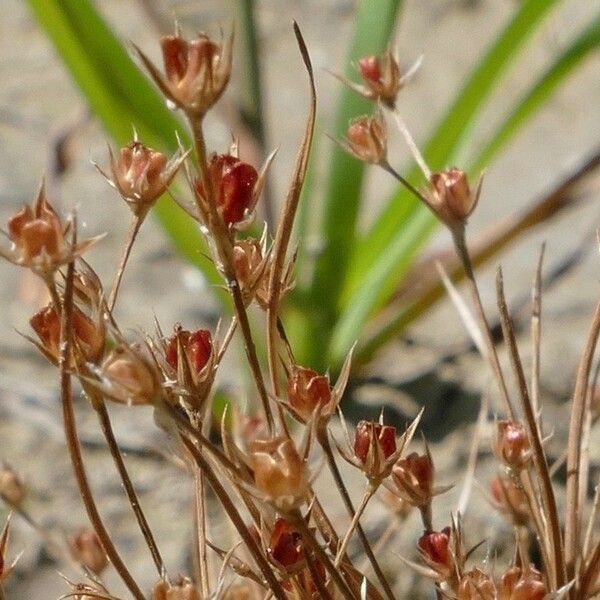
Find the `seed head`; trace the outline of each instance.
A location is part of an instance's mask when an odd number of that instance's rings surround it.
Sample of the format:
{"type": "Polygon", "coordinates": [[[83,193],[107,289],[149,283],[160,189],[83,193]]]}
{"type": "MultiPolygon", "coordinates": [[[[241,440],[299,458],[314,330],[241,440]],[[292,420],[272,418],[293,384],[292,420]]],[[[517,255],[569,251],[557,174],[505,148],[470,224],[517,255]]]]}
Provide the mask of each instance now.
{"type": "Polygon", "coordinates": [[[481,188],[481,179],[473,190],[470,185],[466,173],[460,169],[454,167],[445,171],[433,173],[430,179],[430,189],[427,196],[430,205],[442,221],[451,226],[465,222],[474,210],[478,202],[481,188]]]}
{"type": "Polygon", "coordinates": [[[439,532],[433,531],[426,531],[418,540],[417,545],[424,560],[445,579],[451,575],[454,567],[454,559],[450,547],[450,541],[451,531],[448,526],[439,532]]]}
{"type": "Polygon", "coordinates": [[[382,114],[379,110],[374,116],[361,116],[352,120],[349,125],[346,135],[346,139],[342,143],[342,147],[348,152],[360,160],[368,163],[377,164],[385,163],[387,159],[387,135],[385,122],[382,114]]]}
{"type": "Polygon", "coordinates": [[[496,588],[491,578],[479,568],[476,567],[464,574],[460,582],[458,590],[457,600],[497,600],[496,588]]]}
{"type": "Polygon", "coordinates": [[[306,421],[310,419],[317,409],[327,415],[331,414],[332,404],[332,391],[328,375],[321,375],[309,368],[293,365],[288,380],[287,390],[289,403],[299,416],[306,421]]]}
{"type": "Polygon", "coordinates": [[[405,457],[398,460],[392,470],[392,479],[396,485],[402,496],[415,506],[424,506],[430,504],[433,494],[434,466],[429,452],[423,455],[413,452],[405,457]]]}
{"type": "MultiPolygon", "coordinates": [[[[254,167],[230,154],[224,155],[213,154],[209,159],[208,170],[218,211],[225,223],[231,225],[246,221],[254,209],[257,199],[258,188],[257,183],[259,175],[254,167]]],[[[196,191],[199,197],[208,202],[202,181],[198,179],[196,186],[196,191]]]]}
{"type": "Polygon", "coordinates": [[[27,494],[26,486],[16,471],[6,464],[0,469],[0,495],[11,507],[20,507],[24,500],[27,494]]]}
{"type": "Polygon", "coordinates": [[[256,440],[250,445],[251,456],[251,464],[254,475],[254,483],[258,491],[264,495],[266,499],[282,510],[288,510],[298,505],[307,495],[309,484],[309,479],[306,465],[299,455],[293,443],[289,438],[277,437],[269,439],[256,440]]]}
{"type": "Polygon", "coordinates": [[[386,459],[396,452],[396,431],[395,427],[382,425],[378,423],[363,420],[358,423],[356,429],[354,445],[355,456],[365,465],[371,456],[381,453],[384,459],[386,459]]]}
{"type": "Polygon", "coordinates": [[[170,161],[163,153],[144,146],[141,142],[136,139],[120,149],[116,159],[109,146],[110,166],[110,176],[97,167],[100,172],[119,193],[136,216],[143,218],[160,196],[164,193],[175,176],[186,156],[185,152],[177,152],[170,161]]]}
{"type": "Polygon", "coordinates": [[[532,457],[532,452],[528,436],[522,424],[515,421],[505,420],[497,421],[497,429],[494,447],[495,454],[503,463],[515,471],[519,471],[526,467],[532,457]]]}
{"type": "Polygon", "coordinates": [[[188,578],[182,577],[178,582],[172,583],[166,581],[162,579],[153,587],[151,600],[202,600],[198,590],[188,578]]]}
{"type": "Polygon", "coordinates": [[[138,49],[138,53],[145,66],[165,97],[177,107],[186,112],[190,117],[201,118],[220,97],[228,84],[231,72],[233,36],[221,43],[211,40],[205,33],[200,33],[196,39],[189,41],[182,38],[179,34],[163,37],[160,42],[164,61],[164,74],[138,49]]]}
{"type": "Polygon", "coordinates": [[[546,596],[547,590],[540,573],[532,567],[528,567],[524,572],[520,567],[515,566],[508,569],[501,577],[499,584],[499,589],[498,600],[541,600],[546,596]]]}
{"type": "Polygon", "coordinates": [[[95,574],[100,575],[108,565],[108,559],[105,551],[101,544],[99,538],[92,528],[81,527],[68,538],[69,548],[74,559],[95,574]]]}
{"type": "Polygon", "coordinates": [[[516,524],[525,525],[528,523],[530,515],[527,497],[524,491],[515,484],[513,478],[505,476],[501,476],[494,479],[490,486],[491,497],[494,505],[501,513],[511,518],[516,524]]]}
{"type": "Polygon", "coordinates": [[[401,74],[400,68],[396,59],[390,50],[388,50],[380,55],[366,56],[358,60],[358,70],[362,78],[364,85],[363,95],[371,99],[379,100],[384,104],[393,107],[395,103],[397,95],[404,83],[401,74]]]}

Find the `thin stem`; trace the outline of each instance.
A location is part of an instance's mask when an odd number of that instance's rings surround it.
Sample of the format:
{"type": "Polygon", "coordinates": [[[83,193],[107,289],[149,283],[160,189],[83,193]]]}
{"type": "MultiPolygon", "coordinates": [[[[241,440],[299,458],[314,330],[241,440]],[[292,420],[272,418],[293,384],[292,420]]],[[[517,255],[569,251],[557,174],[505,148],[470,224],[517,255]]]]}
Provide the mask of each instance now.
{"type": "Polygon", "coordinates": [[[354,531],[359,523],[359,520],[363,513],[369,501],[375,492],[376,487],[370,484],[369,484],[366,489],[360,504],[355,512],[349,527],[342,541],[335,560],[335,567],[339,566],[344,555],[348,544],[354,531]]]}
{"type": "Polygon", "coordinates": [[[267,343],[269,370],[275,396],[279,394],[279,383],[277,371],[278,359],[277,353],[278,327],[278,313],[281,294],[281,276],[284,266],[285,260],[307,168],[314,131],[316,108],[316,95],[312,67],[307,49],[297,24],[294,22],[294,30],[303,60],[308,73],[311,94],[309,112],[304,134],[297,156],[293,174],[275,237],[268,291],[267,322],[267,343]]]}
{"type": "Polygon", "coordinates": [[[109,297],[107,304],[109,313],[113,311],[124,272],[134,243],[143,221],[144,218],[134,215],[131,222],[125,245],[109,297]]]}
{"type": "Polygon", "coordinates": [[[580,514],[579,499],[579,487],[581,452],[581,440],[585,416],[587,392],[593,357],[600,332],[600,301],[596,307],[590,327],[586,344],[579,365],[573,397],[568,439],[567,462],[565,534],[565,559],[569,579],[573,576],[580,546],[579,541],[580,514]]]}
{"type": "Polygon", "coordinates": [[[6,597],[3,588],[2,584],[0,582],[0,600],[6,600],[6,597]]]}
{"type": "Polygon", "coordinates": [[[268,562],[253,536],[250,533],[243,519],[212,468],[210,464],[200,451],[192,442],[182,435],[181,439],[185,446],[192,456],[227,513],[246,545],[264,576],[267,583],[278,600],[286,600],[286,595],[268,562]]]}
{"type": "Polygon", "coordinates": [[[198,466],[194,463],[194,480],[195,484],[194,488],[195,498],[197,548],[198,554],[198,560],[202,597],[207,598],[210,593],[210,588],[209,573],[206,540],[206,530],[205,489],[204,475],[198,466]]]}
{"type": "Polygon", "coordinates": [[[312,579],[319,594],[318,596],[324,600],[332,600],[332,596],[331,596],[326,588],[324,583],[317,569],[311,553],[306,553],[305,557],[312,579]]]}
{"type": "MultiPolygon", "coordinates": [[[[320,427],[317,431],[317,438],[326,456],[331,473],[351,519],[354,518],[355,512],[353,504],[338,467],[333,453],[326,429],[320,427]]],[[[366,554],[370,563],[388,598],[393,599],[394,596],[389,583],[386,578],[377,560],[370,543],[360,523],[358,521],[356,528],[366,554]]]]}
{"type": "Polygon", "coordinates": [[[98,416],[102,430],[112,457],[122,482],[125,491],[143,536],[152,556],[152,557],[160,578],[166,575],[165,565],[152,532],[139,501],[137,494],[130,478],[117,442],[106,406],[103,398],[95,396],[92,404],[98,416]]]}
{"type": "Polygon", "coordinates": [[[398,127],[404,138],[414,158],[427,180],[429,180],[431,176],[431,171],[426,162],[412,136],[406,124],[400,115],[397,109],[395,108],[391,111],[398,127]]]}
{"type": "Polygon", "coordinates": [[[396,179],[400,183],[408,189],[415,197],[423,202],[429,207],[429,200],[414,186],[407,180],[398,173],[386,160],[378,165],[382,168],[396,179]]]}
{"type": "Polygon", "coordinates": [[[504,295],[502,275],[502,271],[499,269],[497,279],[497,290],[503,336],[508,347],[512,365],[516,375],[522,403],[522,408],[528,430],[533,452],[533,458],[540,484],[544,507],[544,513],[550,526],[554,563],[554,568],[557,588],[563,587],[567,580],[563,553],[560,522],[554,492],[546,458],[542,444],[540,432],[530,399],[526,381],[519,355],[515,337],[504,295]]]}
{"type": "Polygon", "coordinates": [[[73,287],[74,262],[68,268],[64,300],[64,308],[61,320],[61,338],[59,362],[61,399],[66,440],[69,453],[79,491],[91,523],[108,557],[128,589],[136,600],[144,600],[144,595],[135,581],[118,553],[98,511],[85,469],[78,436],[73,406],[71,375],[69,369],[69,358],[71,354],[72,336],[73,287]]]}
{"type": "Polygon", "coordinates": [[[495,345],[491,335],[489,323],[485,314],[478,287],[474,274],[470,255],[466,243],[464,226],[459,226],[450,230],[451,231],[457,255],[463,266],[469,286],[475,311],[480,323],[480,328],[485,342],[488,355],[487,358],[492,368],[501,396],[505,409],[512,420],[514,420],[515,414],[506,386],[495,345]]]}
{"type": "Polygon", "coordinates": [[[228,288],[232,296],[237,319],[243,335],[246,354],[261,401],[270,433],[273,433],[274,423],[269,400],[254,343],[244,301],[234,268],[233,251],[229,232],[225,223],[218,213],[216,206],[214,191],[211,178],[208,172],[207,153],[202,124],[202,119],[187,115],[193,132],[199,167],[200,178],[207,197],[209,228],[214,242],[228,288]]]}
{"type": "Polygon", "coordinates": [[[297,510],[288,515],[293,524],[300,532],[305,543],[309,545],[323,564],[331,577],[346,600],[355,600],[356,596],[349,587],[347,582],[343,579],[339,569],[335,567],[330,558],[318,542],[299,511],[297,510]]]}

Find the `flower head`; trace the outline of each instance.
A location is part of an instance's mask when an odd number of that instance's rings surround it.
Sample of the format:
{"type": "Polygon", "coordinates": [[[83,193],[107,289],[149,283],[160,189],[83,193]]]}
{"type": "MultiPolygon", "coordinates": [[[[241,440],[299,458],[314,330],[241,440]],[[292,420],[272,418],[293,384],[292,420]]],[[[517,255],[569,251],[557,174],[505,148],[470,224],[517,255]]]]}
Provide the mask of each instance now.
{"type": "Polygon", "coordinates": [[[312,369],[303,367],[297,365],[293,365],[288,380],[287,391],[289,404],[303,421],[308,421],[317,409],[323,414],[330,415],[332,410],[336,408],[332,400],[332,391],[328,375],[321,375],[312,369]]]}
{"type": "Polygon", "coordinates": [[[232,58],[233,36],[221,43],[213,41],[205,33],[200,33],[196,39],[190,41],[184,40],[178,32],[176,35],[166,36],[160,40],[164,63],[164,75],[156,67],[142,52],[138,50],[139,56],[155,82],[168,100],[191,116],[202,117],[211,106],[220,98],[230,79],[232,58]]]}
{"type": "Polygon", "coordinates": [[[141,142],[136,139],[120,149],[116,159],[109,146],[110,164],[110,176],[97,167],[102,174],[128,204],[134,214],[142,218],[166,190],[176,174],[186,156],[186,153],[178,152],[170,161],[163,153],[144,146],[141,142]]]}
{"type": "Polygon", "coordinates": [[[431,174],[429,191],[426,196],[430,206],[439,217],[443,221],[450,226],[465,222],[475,209],[479,199],[481,188],[481,179],[473,189],[470,185],[466,173],[460,169],[454,167],[447,170],[431,174]]]}
{"type": "MultiPolygon", "coordinates": [[[[233,225],[246,221],[253,211],[257,201],[260,186],[258,185],[259,175],[254,167],[230,154],[214,154],[209,158],[208,167],[208,172],[217,209],[223,220],[228,225],[233,225]]],[[[206,192],[200,178],[196,184],[196,191],[199,197],[207,201],[206,192]]]]}
{"type": "Polygon", "coordinates": [[[385,104],[392,106],[394,105],[397,95],[404,83],[398,63],[390,50],[386,50],[383,54],[366,56],[358,60],[357,66],[364,84],[363,95],[371,99],[380,100],[385,104]]]}
{"type": "Polygon", "coordinates": [[[35,202],[32,206],[26,205],[9,219],[7,227],[7,235],[12,244],[12,248],[8,250],[0,249],[0,255],[15,264],[27,267],[42,275],[50,274],[80,255],[100,238],[96,237],[73,244],[67,239],[67,232],[71,223],[63,224],[57,214],[48,201],[43,184],[35,202]]]}
{"type": "Polygon", "coordinates": [[[515,471],[519,471],[526,467],[532,457],[532,452],[528,436],[523,425],[519,422],[508,420],[502,420],[497,422],[497,427],[496,436],[494,442],[494,450],[497,457],[506,465],[515,471]]]}
{"type": "Polygon", "coordinates": [[[376,164],[386,163],[387,157],[387,140],[386,125],[382,114],[379,110],[374,116],[361,116],[354,119],[349,124],[346,135],[346,139],[341,142],[343,148],[359,160],[369,163],[376,164]]]}
{"type": "Polygon", "coordinates": [[[257,489],[269,501],[281,510],[288,510],[298,505],[305,498],[308,491],[309,483],[308,470],[305,462],[300,456],[293,443],[289,438],[276,437],[271,439],[256,440],[250,444],[250,460],[254,478],[254,484],[257,489]]]}

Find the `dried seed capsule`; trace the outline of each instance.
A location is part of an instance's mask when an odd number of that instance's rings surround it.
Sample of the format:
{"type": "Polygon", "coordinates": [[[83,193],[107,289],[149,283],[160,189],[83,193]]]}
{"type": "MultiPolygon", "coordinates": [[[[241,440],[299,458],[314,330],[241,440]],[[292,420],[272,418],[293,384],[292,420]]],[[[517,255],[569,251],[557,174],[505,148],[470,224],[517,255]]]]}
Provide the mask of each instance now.
{"type": "Polygon", "coordinates": [[[302,419],[308,421],[318,408],[320,410],[325,413],[329,413],[331,410],[330,404],[332,399],[332,392],[328,375],[320,375],[312,369],[293,365],[290,374],[287,387],[289,403],[302,419]]]}
{"type": "Polygon", "coordinates": [[[378,423],[366,421],[363,420],[358,423],[356,429],[354,447],[355,456],[365,465],[368,460],[370,454],[377,454],[379,450],[385,459],[389,458],[396,450],[396,432],[395,427],[382,425],[378,423]]]}
{"type": "Polygon", "coordinates": [[[189,578],[182,578],[177,582],[171,583],[162,579],[153,587],[151,600],[202,600],[199,592],[189,578]]]}
{"type": "Polygon", "coordinates": [[[431,174],[430,181],[430,190],[427,195],[431,207],[444,222],[451,226],[457,223],[465,223],[476,207],[480,195],[481,181],[473,190],[469,183],[466,173],[455,167],[448,170],[431,174]]]}
{"type": "Polygon", "coordinates": [[[74,559],[83,565],[96,575],[100,575],[108,565],[108,559],[105,551],[101,544],[97,535],[93,529],[82,527],[70,536],[68,540],[69,548],[74,559]]]}
{"type": "Polygon", "coordinates": [[[381,55],[372,55],[361,58],[358,62],[358,69],[366,89],[364,95],[372,99],[381,100],[385,105],[394,106],[397,95],[403,84],[401,73],[398,63],[391,51],[388,50],[381,55]]]}
{"type": "Polygon", "coordinates": [[[231,36],[223,43],[214,42],[205,33],[200,33],[196,39],[188,42],[178,34],[161,38],[161,46],[164,62],[164,76],[156,67],[139,49],[138,54],[155,82],[168,100],[191,116],[198,118],[203,116],[206,112],[220,97],[228,84],[231,72],[233,36],[231,36]]]}
{"type": "Polygon", "coordinates": [[[303,560],[302,536],[286,519],[278,518],[273,527],[270,538],[268,551],[273,560],[283,567],[288,568],[294,566],[303,560]]]}
{"type": "Polygon", "coordinates": [[[210,331],[202,329],[197,330],[193,332],[176,328],[175,334],[166,340],[165,354],[165,358],[167,362],[173,369],[177,369],[179,360],[178,349],[178,339],[190,367],[194,374],[198,374],[202,371],[209,361],[213,350],[212,339],[210,331]]]}
{"type": "Polygon", "coordinates": [[[495,506],[499,511],[512,519],[516,524],[525,525],[528,523],[530,515],[529,506],[525,492],[516,485],[512,478],[503,476],[495,478],[490,485],[491,498],[495,506]]]}
{"type": "MultiPolygon", "coordinates": [[[[208,170],[218,211],[225,223],[231,225],[245,220],[253,210],[256,204],[257,196],[255,188],[259,177],[255,168],[232,155],[220,155],[214,154],[209,158],[208,170]]],[[[199,178],[196,184],[196,192],[202,199],[207,200],[205,189],[199,178]]]]}
{"type": "Polygon", "coordinates": [[[490,576],[477,567],[464,574],[459,584],[457,600],[497,600],[496,588],[490,576]]]}
{"type": "Polygon", "coordinates": [[[439,532],[433,531],[426,531],[418,540],[417,545],[425,562],[438,572],[445,579],[451,575],[454,565],[454,560],[450,548],[450,539],[451,531],[448,526],[439,532]]]}
{"type": "Polygon", "coordinates": [[[532,457],[532,452],[528,436],[522,424],[516,421],[502,420],[497,422],[497,428],[496,437],[494,441],[494,450],[497,457],[505,464],[516,471],[519,471],[526,467],[532,457]]]}
{"type": "Polygon", "coordinates": [[[305,498],[308,491],[309,483],[308,473],[305,462],[300,457],[291,439],[280,437],[270,439],[253,441],[250,448],[251,453],[250,458],[254,474],[254,482],[257,489],[270,501],[283,511],[295,506],[305,498]]]}
{"type": "Polygon", "coordinates": [[[14,507],[19,507],[23,502],[26,496],[27,492],[26,486],[16,471],[6,464],[0,470],[0,496],[9,504],[14,507]]]}
{"type": "Polygon", "coordinates": [[[407,456],[398,460],[392,470],[392,479],[404,497],[415,506],[423,506],[429,504],[433,495],[434,466],[431,457],[428,453],[423,455],[412,452],[407,456]]]}
{"type": "Polygon", "coordinates": [[[342,145],[347,151],[358,159],[369,163],[376,164],[385,163],[387,159],[387,135],[385,122],[382,114],[378,111],[374,116],[363,116],[353,119],[350,123],[346,135],[346,140],[342,142],[342,145]]]}

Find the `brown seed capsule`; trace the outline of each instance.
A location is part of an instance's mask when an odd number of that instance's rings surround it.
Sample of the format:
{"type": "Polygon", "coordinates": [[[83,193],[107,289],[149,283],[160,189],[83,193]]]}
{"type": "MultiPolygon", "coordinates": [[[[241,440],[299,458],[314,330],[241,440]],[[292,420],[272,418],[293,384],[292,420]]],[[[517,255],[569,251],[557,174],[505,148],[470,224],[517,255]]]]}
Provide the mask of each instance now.
{"type": "Polygon", "coordinates": [[[328,375],[321,375],[309,368],[293,365],[288,380],[287,390],[289,403],[302,419],[308,421],[318,408],[324,414],[330,414],[331,408],[332,392],[328,375]]]}
{"type": "Polygon", "coordinates": [[[503,514],[511,518],[516,524],[525,525],[528,523],[530,515],[527,497],[524,491],[517,486],[511,477],[502,476],[494,479],[490,486],[491,497],[495,507],[503,514]]]}
{"type": "MultiPolygon", "coordinates": [[[[81,353],[81,358],[87,362],[96,362],[101,358],[105,344],[105,329],[103,323],[95,323],[77,307],[73,307],[72,314],[72,326],[77,346],[77,351],[81,353]]],[[[57,361],[59,356],[60,330],[60,318],[53,305],[48,305],[33,315],[30,319],[30,325],[39,338],[45,355],[53,361],[57,361]]]]}
{"type": "Polygon", "coordinates": [[[382,425],[378,423],[366,421],[363,420],[358,423],[356,427],[354,447],[355,456],[364,464],[368,461],[369,454],[377,452],[375,443],[383,455],[384,459],[389,457],[396,452],[396,431],[395,427],[382,425]]]}
{"type": "Polygon", "coordinates": [[[99,167],[98,169],[127,203],[136,216],[143,217],[158,199],[167,189],[185,158],[186,154],[178,153],[169,161],[166,155],[143,145],[140,141],[135,140],[120,149],[116,159],[109,147],[111,175],[106,174],[99,167]]]}
{"type": "Polygon", "coordinates": [[[379,100],[383,103],[393,107],[395,103],[397,95],[403,83],[399,66],[397,61],[391,52],[389,50],[378,56],[372,55],[361,58],[358,62],[358,69],[365,86],[364,95],[372,99],[379,100]]]}
{"type": "Polygon", "coordinates": [[[490,576],[477,567],[465,573],[460,581],[458,591],[457,600],[496,600],[496,588],[490,576]]]}
{"type": "Polygon", "coordinates": [[[452,554],[450,551],[450,528],[446,527],[440,531],[426,531],[418,540],[417,545],[423,556],[427,561],[450,571],[453,564],[452,554]]]}
{"type": "Polygon", "coordinates": [[[72,534],[68,539],[69,547],[72,555],[75,560],[83,565],[96,575],[100,575],[108,565],[108,559],[105,551],[101,544],[97,535],[93,529],[82,527],[72,534]]]}
{"type": "Polygon", "coordinates": [[[178,351],[178,337],[184,353],[188,361],[190,368],[194,374],[199,374],[208,363],[213,351],[212,339],[210,331],[202,329],[192,332],[185,330],[176,330],[175,334],[166,340],[165,357],[167,362],[173,369],[177,369],[179,360],[178,351]]]}
{"type": "Polygon", "coordinates": [[[153,404],[160,390],[157,378],[153,368],[141,355],[135,347],[128,347],[122,344],[115,348],[105,360],[102,367],[102,373],[104,380],[104,388],[109,398],[117,402],[134,405],[141,404],[153,404]]]}
{"type": "Polygon", "coordinates": [[[270,538],[268,551],[272,559],[284,568],[290,568],[302,561],[304,557],[304,553],[301,534],[285,519],[279,517],[276,521],[273,527],[270,538]]]}
{"type": "Polygon", "coordinates": [[[430,454],[419,455],[414,451],[407,456],[398,460],[392,470],[392,479],[403,496],[415,506],[424,506],[430,503],[433,494],[434,467],[430,454]]]}
{"type": "Polygon", "coordinates": [[[233,259],[236,276],[238,281],[246,304],[248,304],[255,298],[260,306],[265,306],[268,301],[268,261],[264,254],[263,244],[258,240],[254,238],[246,238],[241,240],[236,241],[233,248],[233,259]]]}
{"type": "Polygon", "coordinates": [[[171,583],[161,579],[153,588],[152,593],[151,600],[202,600],[198,590],[188,578],[182,578],[177,582],[171,583]]]}
{"type": "MultiPolygon", "coordinates": [[[[255,187],[259,177],[255,168],[232,155],[220,155],[214,154],[209,158],[208,170],[217,207],[219,213],[227,225],[232,225],[246,219],[254,209],[257,198],[255,187]]],[[[202,199],[207,200],[202,180],[198,179],[196,185],[196,192],[202,199]]]]}
{"type": "Polygon", "coordinates": [[[254,473],[254,482],[257,489],[270,501],[282,510],[290,509],[295,506],[305,498],[308,491],[309,481],[308,473],[305,462],[300,457],[291,439],[280,437],[276,437],[271,439],[257,440],[251,443],[250,452],[251,465],[254,473]]]}
{"type": "Polygon", "coordinates": [[[23,502],[27,494],[26,486],[16,471],[6,464],[0,469],[0,496],[10,505],[14,507],[19,507],[23,502]]]}
{"type": "Polygon", "coordinates": [[[26,205],[9,219],[7,227],[8,237],[14,246],[10,250],[0,249],[0,256],[18,265],[28,267],[40,274],[47,275],[80,255],[100,238],[95,238],[82,241],[73,246],[65,236],[68,226],[63,224],[48,201],[43,185],[33,206],[26,205]]]}
{"type": "Polygon", "coordinates": [[[351,121],[347,130],[346,140],[342,142],[342,145],[347,151],[358,159],[368,163],[377,164],[385,163],[387,159],[387,137],[385,121],[382,114],[378,111],[374,116],[363,116],[356,118],[351,121]]]}
{"type": "Polygon", "coordinates": [[[205,33],[200,33],[197,38],[191,41],[184,40],[177,31],[176,35],[166,36],[161,39],[161,46],[164,62],[164,74],[137,48],[138,54],[152,78],[168,101],[194,118],[201,118],[214,103],[220,98],[230,79],[232,59],[233,34],[223,43],[214,42],[205,33]]]}
{"type": "Polygon", "coordinates": [[[430,183],[431,188],[427,196],[432,207],[441,219],[449,225],[453,225],[457,223],[464,223],[476,207],[480,192],[480,183],[473,190],[470,185],[466,173],[458,168],[452,168],[444,171],[431,174],[430,183]]]}
{"type": "Polygon", "coordinates": [[[514,566],[508,569],[501,577],[498,587],[498,600],[543,600],[547,592],[546,587],[542,580],[541,574],[533,568],[529,567],[524,571],[519,567],[514,566]]]}
{"type": "Polygon", "coordinates": [[[497,422],[497,428],[496,437],[494,443],[494,450],[497,457],[505,464],[514,470],[519,471],[526,467],[532,457],[532,452],[528,436],[522,424],[515,421],[502,420],[497,422]]]}

